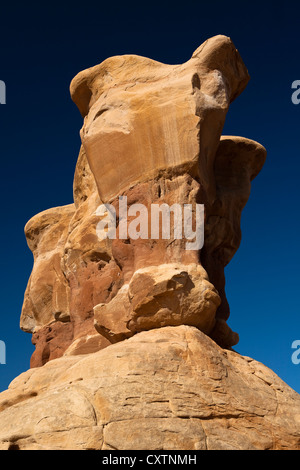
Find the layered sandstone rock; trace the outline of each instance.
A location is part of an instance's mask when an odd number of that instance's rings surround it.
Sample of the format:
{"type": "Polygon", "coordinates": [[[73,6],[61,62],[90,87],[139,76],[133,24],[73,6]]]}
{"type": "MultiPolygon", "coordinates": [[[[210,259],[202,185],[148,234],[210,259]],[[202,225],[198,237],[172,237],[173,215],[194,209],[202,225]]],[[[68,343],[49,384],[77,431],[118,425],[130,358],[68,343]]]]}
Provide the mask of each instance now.
{"type": "Polygon", "coordinates": [[[265,147],[254,141],[242,137],[220,136],[229,105],[244,89],[249,79],[248,72],[231,40],[223,36],[217,36],[207,41],[195,51],[190,60],[180,65],[166,65],[138,56],[113,57],[77,75],[71,83],[71,94],[84,119],[81,135],[82,142],[74,177],[74,204],[47,210],[32,218],[25,227],[27,242],[34,255],[34,266],[25,294],[20,327],[31,334],[36,348],[31,360],[31,369],[14,380],[7,391],[0,394],[0,449],[244,449],[300,449],[300,398],[269,369],[252,359],[241,356],[232,350],[240,338],[228,325],[229,307],[226,297],[224,269],[238,249],[241,238],[240,221],[242,211],[250,195],[251,182],[262,169],[266,156],[265,147]],[[152,207],[190,207],[189,231],[183,231],[174,215],[167,225],[153,227],[152,207]],[[204,245],[187,247],[199,205],[204,208],[204,245]],[[106,229],[98,229],[109,213],[116,222],[115,238],[108,238],[106,229]],[[132,236],[131,223],[144,226],[143,236],[132,236]],[[126,217],[119,204],[126,201],[126,217]],[[136,215],[137,203],[141,207],[139,219],[136,215]]]}
{"type": "Polygon", "coordinates": [[[33,342],[36,348],[31,359],[31,366],[36,367],[62,355],[72,345],[72,352],[81,354],[82,350],[92,352],[103,348],[110,344],[103,336],[98,335],[94,327],[93,307],[112,298],[122,285],[119,267],[112,258],[110,245],[106,241],[100,242],[96,234],[96,226],[100,218],[94,214],[100,202],[95,183],[85,157],[85,153],[82,149],[79,155],[74,178],[74,204],[59,208],[51,209],[35,216],[26,224],[25,231],[28,244],[34,255],[34,267],[25,294],[21,318],[21,328],[25,331],[33,334],[33,342]]]}
{"type": "Polygon", "coordinates": [[[175,174],[189,173],[197,171],[202,186],[212,201],[215,196],[214,160],[229,104],[243,91],[249,80],[248,72],[238,52],[230,39],[221,35],[210,39],[200,46],[193,54],[190,60],[181,65],[166,65],[147,58],[136,56],[117,56],[108,59],[101,64],[78,74],[71,83],[71,95],[85,119],[81,134],[82,141],[103,202],[107,202],[120,194],[130,186],[153,178],[161,172],[175,174]]]}
{"type": "MultiPolygon", "coordinates": [[[[225,293],[224,268],[237,250],[241,239],[240,226],[241,213],[250,193],[250,182],[261,170],[267,154],[260,144],[245,138],[220,136],[229,105],[244,90],[249,78],[247,70],[232,41],[223,35],[208,40],[194,52],[190,60],[180,65],[167,65],[139,56],[119,56],[108,59],[101,64],[79,73],[71,82],[71,95],[84,118],[81,134],[82,142],[74,178],[74,204],[45,211],[28,222],[25,231],[29,247],[34,253],[34,267],[25,295],[20,328],[32,334],[36,349],[30,362],[34,368],[64,354],[67,349],[76,353],[96,351],[139,331],[169,325],[187,324],[198,327],[225,348],[238,343],[238,336],[228,326],[229,308],[225,293]],[[186,249],[187,238],[174,237],[175,221],[171,220],[169,238],[151,236],[135,239],[129,235],[119,236],[124,227],[118,206],[119,196],[126,198],[128,215],[135,204],[143,205],[150,215],[152,205],[172,207],[190,205],[194,209],[198,203],[205,206],[205,242],[203,249],[186,249]],[[116,239],[102,239],[98,237],[99,207],[109,201],[115,209],[118,226],[116,239]],[[173,279],[172,268],[185,276],[184,286],[173,279]],[[147,288],[137,288],[146,278],[151,281],[147,288]],[[165,264],[170,266],[170,274],[163,273],[165,264]],[[159,295],[151,293],[152,284],[159,291],[159,295]],[[160,271],[168,277],[162,282],[160,271]]],[[[129,232],[130,217],[124,230],[129,232]]]]}
{"type": "Polygon", "coordinates": [[[41,450],[80,449],[114,450],[141,449],[152,450],[273,450],[300,449],[300,397],[283,382],[268,368],[254,360],[221,348],[207,336],[194,327],[180,326],[162,328],[139,333],[133,337],[113,345],[93,354],[63,357],[51,361],[42,367],[29,370],[14,380],[9,389],[0,395],[0,449],[41,450]]]}
{"type": "Polygon", "coordinates": [[[214,286],[209,282],[205,270],[199,265],[164,264],[159,266],[141,269],[135,272],[129,284],[125,284],[114,299],[107,304],[100,304],[94,308],[95,318],[95,326],[98,332],[113,342],[120,340],[119,334],[124,338],[129,337],[138,332],[168,325],[194,325],[207,334],[211,333],[215,325],[215,315],[221,300],[214,286]],[[116,316],[120,314],[120,321],[117,320],[116,316]]]}

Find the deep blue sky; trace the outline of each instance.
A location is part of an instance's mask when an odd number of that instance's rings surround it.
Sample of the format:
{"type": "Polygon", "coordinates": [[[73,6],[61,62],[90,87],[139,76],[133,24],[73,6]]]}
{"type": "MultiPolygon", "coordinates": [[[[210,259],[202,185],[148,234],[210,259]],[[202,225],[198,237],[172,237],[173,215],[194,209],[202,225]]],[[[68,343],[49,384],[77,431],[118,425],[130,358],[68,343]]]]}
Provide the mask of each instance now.
{"type": "Polygon", "coordinates": [[[33,348],[30,335],[19,331],[19,320],[24,293],[32,265],[32,256],[26,244],[23,229],[27,220],[37,213],[51,207],[71,203],[73,175],[80,144],[79,132],[82,122],[80,115],[69,96],[69,82],[79,71],[96,64],[113,55],[134,53],[172,64],[185,62],[203,41],[217,34],[225,34],[232,38],[250,73],[251,81],[242,95],[232,104],[223,133],[244,136],[259,141],[267,148],[268,156],[264,169],[253,183],[251,196],[242,218],[243,237],[240,249],[226,270],[227,294],[231,308],[230,325],[241,336],[236,351],[254,358],[271,368],[294,389],[300,392],[300,367],[291,363],[292,342],[300,338],[299,305],[299,199],[300,143],[299,139],[300,107],[291,103],[291,83],[300,78],[300,46],[299,21],[295,2],[261,2],[188,1],[173,1],[147,2],[53,2],[49,3],[17,2],[1,4],[0,53],[0,79],[7,83],[7,104],[0,106],[1,205],[2,211],[1,248],[1,274],[0,340],[6,341],[7,365],[0,365],[0,391],[6,389],[12,379],[27,369],[33,348]]]}

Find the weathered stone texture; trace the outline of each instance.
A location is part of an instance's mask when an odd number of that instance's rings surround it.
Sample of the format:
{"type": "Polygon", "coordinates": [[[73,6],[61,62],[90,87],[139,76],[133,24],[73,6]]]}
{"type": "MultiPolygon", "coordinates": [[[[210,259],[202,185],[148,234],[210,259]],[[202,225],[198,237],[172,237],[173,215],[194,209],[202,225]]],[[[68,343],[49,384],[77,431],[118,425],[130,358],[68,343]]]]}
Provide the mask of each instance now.
{"type": "Polygon", "coordinates": [[[273,450],[300,449],[300,397],[283,382],[268,368],[254,360],[231,351],[222,349],[207,336],[194,327],[179,326],[161,328],[140,333],[129,339],[110,346],[93,354],[63,357],[49,362],[40,368],[31,369],[15,379],[8,390],[0,395],[0,449],[13,448],[23,450],[95,449],[112,450],[136,449],[155,450],[273,450]]]}
{"type": "Polygon", "coordinates": [[[300,397],[265,366],[232,350],[240,338],[228,325],[230,309],[226,298],[224,269],[234,255],[241,241],[240,223],[242,211],[250,195],[251,182],[261,170],[266,158],[266,151],[261,144],[243,137],[221,135],[229,105],[245,88],[249,79],[247,70],[232,41],[224,36],[215,36],[200,46],[185,64],[168,65],[133,55],[113,57],[78,74],[71,83],[71,95],[84,118],[81,134],[82,143],[74,175],[74,204],[43,211],[31,219],[25,227],[26,239],[34,257],[34,265],[25,294],[21,318],[21,329],[32,334],[35,351],[31,359],[31,369],[17,377],[6,391],[0,394],[0,449],[42,450],[71,449],[221,450],[300,449],[300,397]],[[190,205],[195,213],[196,204],[205,205],[204,246],[198,249],[186,250],[187,235],[180,239],[174,233],[175,221],[170,221],[170,236],[137,238],[119,235],[135,220],[130,211],[138,202],[146,209],[145,221],[150,226],[151,206],[190,205]],[[115,210],[117,223],[115,239],[100,239],[96,226],[104,215],[98,208],[109,202],[115,210]],[[124,223],[119,206],[119,196],[126,198],[129,217],[124,223]]]}

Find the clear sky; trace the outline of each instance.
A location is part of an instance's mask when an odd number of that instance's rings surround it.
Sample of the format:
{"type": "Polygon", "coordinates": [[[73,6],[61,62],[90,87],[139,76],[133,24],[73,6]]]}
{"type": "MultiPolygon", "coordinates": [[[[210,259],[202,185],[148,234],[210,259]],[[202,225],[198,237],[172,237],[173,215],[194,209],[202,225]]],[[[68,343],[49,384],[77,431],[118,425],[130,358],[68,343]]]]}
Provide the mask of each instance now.
{"type": "Polygon", "coordinates": [[[228,114],[223,134],[240,135],[259,141],[268,151],[267,161],[261,173],[253,183],[251,195],[242,217],[242,242],[239,250],[226,270],[226,290],[231,309],[229,324],[240,336],[240,343],[234,348],[241,354],[252,357],[268,366],[293,388],[300,393],[300,366],[292,363],[292,342],[300,339],[299,302],[299,193],[300,107],[291,103],[292,81],[300,79],[299,53],[300,49],[299,21],[295,2],[245,1],[198,1],[104,2],[6,2],[1,4],[0,55],[0,79],[7,84],[7,105],[0,105],[1,211],[1,274],[0,339],[6,343],[6,364],[0,365],[0,391],[6,389],[12,379],[28,368],[33,348],[30,335],[19,330],[19,320],[24,292],[32,267],[32,257],[24,237],[24,224],[35,214],[48,208],[71,203],[73,176],[80,144],[79,132],[82,122],[81,116],[69,97],[69,82],[79,71],[99,63],[110,56],[122,54],[137,54],[170,64],[181,63],[189,59],[194,50],[209,37],[219,34],[230,36],[238,49],[250,73],[251,80],[245,91],[232,105],[228,114]]]}

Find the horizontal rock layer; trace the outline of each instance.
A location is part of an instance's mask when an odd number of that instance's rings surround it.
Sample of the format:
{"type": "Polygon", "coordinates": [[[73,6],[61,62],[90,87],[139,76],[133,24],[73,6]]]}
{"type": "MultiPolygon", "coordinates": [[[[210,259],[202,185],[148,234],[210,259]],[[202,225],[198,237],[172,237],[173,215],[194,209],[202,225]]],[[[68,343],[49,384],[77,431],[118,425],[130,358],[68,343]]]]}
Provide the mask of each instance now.
{"type": "Polygon", "coordinates": [[[41,450],[80,449],[125,450],[280,450],[291,449],[300,450],[300,396],[289,387],[269,369],[255,360],[221,348],[212,340],[194,327],[180,326],[162,328],[141,333],[93,354],[63,357],[51,361],[41,368],[31,369],[14,380],[7,391],[0,394],[0,449],[41,450]]]}
{"type": "MultiPolygon", "coordinates": [[[[21,329],[32,334],[35,351],[31,359],[31,367],[41,366],[65,353],[95,352],[142,330],[184,324],[194,326],[211,336],[222,347],[229,348],[237,344],[239,337],[228,326],[229,306],[226,298],[224,269],[237,250],[241,239],[240,217],[250,193],[251,181],[260,171],[267,155],[263,146],[246,138],[221,135],[229,105],[245,88],[249,79],[248,71],[231,39],[225,36],[219,35],[205,41],[185,63],[176,65],[164,64],[151,59],[134,55],[116,56],[79,73],[72,81],[70,88],[71,96],[84,118],[81,133],[82,144],[74,176],[74,203],[45,211],[33,217],[25,227],[27,242],[34,256],[34,265],[25,294],[21,318],[21,329]],[[149,228],[151,207],[191,207],[194,216],[196,204],[204,206],[204,244],[187,250],[189,239],[184,222],[171,219],[169,236],[162,236],[162,227],[156,227],[157,235],[139,238],[130,235],[130,224],[135,221],[132,212],[125,224],[127,236],[118,236],[125,226],[118,206],[119,195],[126,199],[128,214],[136,204],[143,205],[149,228]],[[101,239],[96,228],[103,215],[100,209],[106,201],[112,204],[116,214],[116,239],[101,239]],[[173,232],[184,224],[184,235],[180,238],[173,232]]],[[[192,230],[194,220],[189,223],[192,230]]]]}

